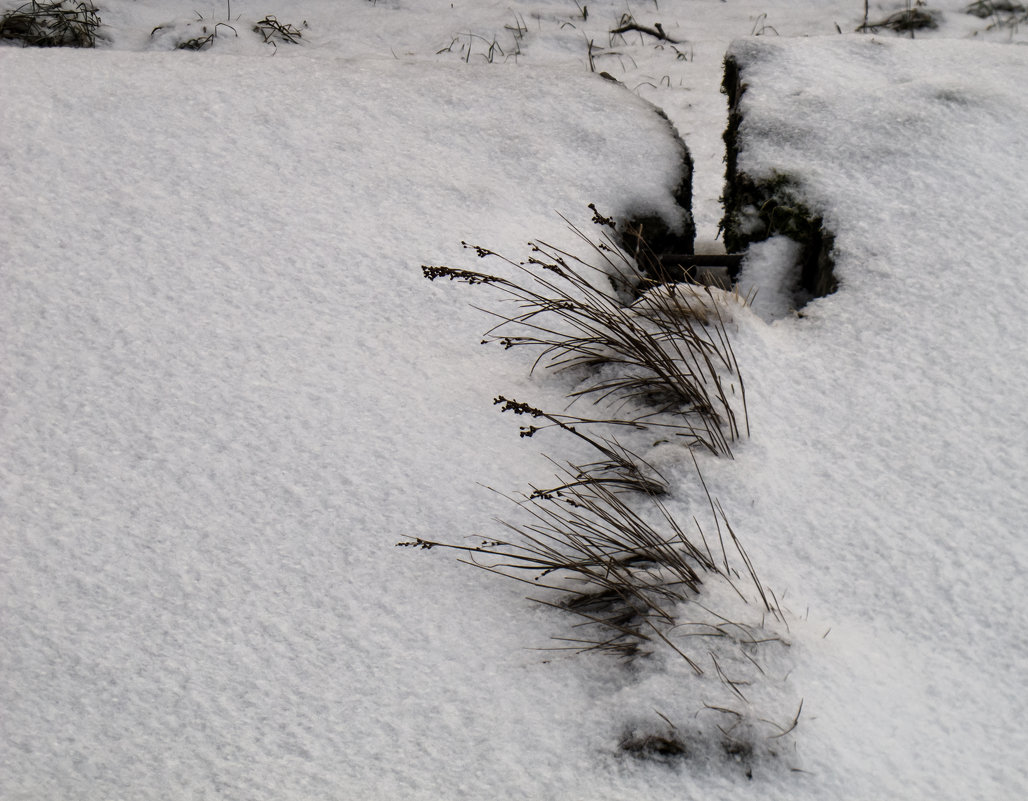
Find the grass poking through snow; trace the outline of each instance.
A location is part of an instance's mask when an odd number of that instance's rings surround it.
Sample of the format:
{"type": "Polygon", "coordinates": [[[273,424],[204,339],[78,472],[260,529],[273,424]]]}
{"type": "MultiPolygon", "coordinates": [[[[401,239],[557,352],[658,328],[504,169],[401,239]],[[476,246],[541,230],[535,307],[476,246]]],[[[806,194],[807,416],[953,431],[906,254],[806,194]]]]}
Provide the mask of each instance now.
{"type": "Polygon", "coordinates": [[[95,46],[97,30],[101,23],[96,6],[89,2],[73,2],[69,0],[58,0],[54,2],[39,2],[33,1],[6,12],[0,19],[0,39],[20,41],[26,46],[45,47],[80,47],[91,48],[95,46]]]}
{"type": "MultiPolygon", "coordinates": [[[[721,741],[727,757],[749,761],[759,751],[773,752],[759,736],[735,736],[762,720],[748,709],[750,688],[765,676],[759,650],[771,644],[788,645],[778,629],[788,626],[776,598],[764,586],[720,503],[709,494],[695,453],[730,457],[732,444],[748,432],[744,385],[728,333],[732,307],[743,303],[733,292],[673,280],[643,243],[633,242],[633,258],[614,236],[616,224],[593,209],[595,222],[606,230],[595,240],[568,222],[584,245],[584,257],[544,242],[532,242],[527,260],[515,261],[486,248],[463,243],[481,259],[497,262],[495,273],[432,265],[421,268],[429,280],[446,279],[495,292],[499,303],[480,308],[499,321],[486,334],[483,342],[537,350],[534,365],[571,376],[568,408],[556,414],[504,396],[494,399],[501,410],[528,419],[519,427],[522,438],[553,428],[590,445],[600,457],[587,465],[551,461],[558,468],[554,482],[508,498],[517,511],[499,522],[507,535],[470,544],[418,539],[399,542],[402,547],[457,550],[463,562],[533,587],[530,599],[574,616],[573,631],[554,637],[557,650],[610,653],[632,663],[660,652],[686,669],[718,703],[698,702],[699,707],[732,719],[727,727],[717,723],[708,738],[721,741]],[[696,516],[684,527],[670,511],[668,479],[642,456],[620,442],[613,432],[660,431],[664,442],[678,441],[690,456],[710,512],[706,532],[696,516]],[[586,403],[602,411],[593,417],[570,412],[571,407],[586,403]]],[[[620,753],[664,761],[697,753],[696,742],[687,744],[667,718],[668,731],[658,732],[645,725],[620,739],[620,753]]]]}
{"type": "Polygon", "coordinates": [[[644,277],[609,234],[594,242],[572,226],[587,244],[598,267],[576,255],[544,242],[532,242],[530,258],[520,263],[480,246],[466,245],[481,258],[497,259],[521,276],[519,281],[488,273],[435,266],[423,266],[423,274],[431,280],[444,278],[474,285],[488,285],[498,290],[509,303],[485,311],[500,320],[485,336],[485,341],[500,343],[504,348],[525,347],[539,350],[535,366],[587,376],[569,395],[572,404],[584,398],[611,408],[610,418],[625,423],[641,423],[659,418],[678,436],[715,454],[731,455],[731,443],[749,429],[745,406],[745,389],[726,329],[726,309],[733,303],[731,295],[716,289],[644,277]],[[642,294],[630,303],[625,299],[642,294]]]}

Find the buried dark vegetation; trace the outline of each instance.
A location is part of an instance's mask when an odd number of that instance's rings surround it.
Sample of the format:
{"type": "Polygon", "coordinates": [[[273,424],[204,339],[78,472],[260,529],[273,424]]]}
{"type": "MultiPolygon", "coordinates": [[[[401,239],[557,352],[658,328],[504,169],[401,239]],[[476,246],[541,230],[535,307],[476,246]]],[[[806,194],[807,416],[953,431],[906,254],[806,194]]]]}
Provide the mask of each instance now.
{"type": "Polygon", "coordinates": [[[685,735],[671,726],[662,732],[640,727],[627,730],[618,744],[619,751],[632,758],[666,764],[672,764],[683,761],[711,763],[727,766],[740,770],[747,779],[754,779],[754,769],[764,756],[777,757],[773,749],[767,749],[765,740],[734,739],[727,735],[711,740],[707,733],[698,731],[685,735]]]}
{"type": "Polygon", "coordinates": [[[964,12],[982,19],[992,20],[985,30],[1007,29],[1013,33],[1017,31],[1020,26],[1028,24],[1028,5],[1016,0],[979,0],[967,7],[964,12]]]}
{"type": "MultiPolygon", "coordinates": [[[[440,278],[490,286],[515,305],[516,313],[488,312],[501,321],[487,332],[485,341],[499,343],[506,349],[526,346],[540,351],[535,364],[557,371],[592,374],[570,393],[571,400],[588,399],[611,407],[610,419],[621,425],[659,427],[715,454],[731,455],[731,444],[746,427],[745,389],[725,326],[731,305],[742,301],[726,292],[643,276],[608,231],[596,243],[572,226],[586,243],[601,269],[582,258],[542,242],[533,243],[530,258],[519,263],[481,247],[471,246],[480,258],[495,258],[514,271],[515,278],[447,267],[423,267],[423,273],[431,280],[440,278]]],[[[614,223],[597,214],[593,219],[606,228],[614,223]]]]}
{"type": "Polygon", "coordinates": [[[95,46],[97,30],[102,22],[93,3],[62,0],[55,2],[39,2],[33,1],[6,12],[0,19],[0,39],[22,42],[25,46],[46,47],[82,47],[91,48],[95,46]]]}
{"type": "Polygon", "coordinates": [[[823,216],[810,208],[802,199],[802,193],[797,183],[787,175],[776,173],[761,177],[754,177],[739,169],[740,128],[743,123],[741,100],[747,88],[742,76],[743,66],[730,54],[726,59],[722,89],[728,98],[729,114],[728,123],[723,137],[726,145],[726,181],[722,199],[724,214],[721,224],[726,248],[731,252],[743,252],[752,244],[777,235],[785,236],[800,244],[800,257],[793,291],[797,310],[809,300],[834,293],[838,287],[833,261],[834,234],[825,227],[823,216]]]}

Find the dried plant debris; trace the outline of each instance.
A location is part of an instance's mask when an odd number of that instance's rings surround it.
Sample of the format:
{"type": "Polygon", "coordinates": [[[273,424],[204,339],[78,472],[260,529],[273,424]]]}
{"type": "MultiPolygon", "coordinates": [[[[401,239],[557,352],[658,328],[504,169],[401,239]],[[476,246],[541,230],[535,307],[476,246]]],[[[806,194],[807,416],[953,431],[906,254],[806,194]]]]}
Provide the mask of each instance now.
{"type": "MultiPolygon", "coordinates": [[[[691,686],[687,704],[717,711],[718,724],[701,736],[689,734],[661,714],[667,728],[633,727],[619,740],[619,754],[668,763],[714,750],[746,770],[768,750],[755,733],[765,684],[779,684],[781,651],[789,647],[788,622],[772,591],[765,588],[720,503],[708,491],[693,449],[730,456],[732,443],[748,432],[743,384],[727,332],[735,309],[745,303],[734,293],[674,280],[639,237],[628,255],[615,237],[616,222],[590,207],[603,235],[594,240],[569,223],[571,230],[587,245],[584,257],[541,241],[530,243],[530,256],[519,263],[480,246],[463,244],[479,257],[497,262],[495,273],[432,265],[422,267],[425,278],[454,281],[499,292],[500,306],[482,309],[499,320],[482,342],[537,350],[534,364],[572,377],[568,409],[554,413],[500,394],[494,404],[522,419],[519,433],[524,439],[546,430],[565,433],[590,446],[600,456],[590,463],[557,463],[555,480],[506,499],[516,507],[512,516],[498,521],[503,535],[456,543],[415,538],[397,546],[458,551],[461,561],[532,587],[531,600],[571,615],[571,627],[555,637],[550,650],[610,654],[642,671],[655,671],[670,683],[667,695],[678,697],[683,680],[691,686]],[[688,527],[678,521],[668,479],[631,444],[657,439],[682,443],[691,457],[709,514],[706,532],[693,512],[688,527]],[[570,409],[586,402],[598,413],[586,416],[570,409]]],[[[782,737],[794,727],[769,724],[782,737]]]]}
{"type": "Polygon", "coordinates": [[[302,44],[303,33],[309,27],[305,20],[299,26],[282,22],[272,15],[268,15],[256,22],[244,21],[239,18],[220,20],[205,17],[197,12],[194,19],[172,21],[156,26],[150,33],[151,41],[156,48],[198,51],[211,49],[220,38],[239,38],[241,30],[245,36],[249,30],[264,42],[277,50],[279,44],[302,44]]]}
{"type": "Polygon", "coordinates": [[[638,23],[631,14],[626,12],[621,17],[617,26],[610,30],[611,43],[613,44],[614,38],[630,32],[635,32],[648,35],[660,41],[672,44],[680,44],[681,42],[668,36],[661,23],[657,22],[652,26],[648,26],[638,23]]]}
{"type": "Polygon", "coordinates": [[[528,32],[528,27],[523,15],[514,12],[512,23],[505,24],[504,29],[510,38],[505,48],[494,33],[491,37],[471,32],[458,33],[452,37],[449,45],[438,50],[435,54],[456,53],[466,63],[470,63],[472,58],[479,58],[488,63],[493,63],[502,58],[504,62],[513,59],[515,64],[522,53],[522,45],[528,32]]]}
{"type": "Polygon", "coordinates": [[[870,21],[866,16],[863,22],[855,31],[865,33],[876,33],[882,29],[891,30],[898,33],[909,33],[913,35],[917,30],[937,29],[941,17],[940,13],[929,8],[919,0],[914,5],[910,5],[889,15],[879,21],[870,21]]]}
{"type": "Polygon", "coordinates": [[[964,9],[965,13],[983,19],[994,16],[1024,14],[1028,13],[1028,6],[1015,0],[980,0],[971,4],[964,9]]]}
{"type": "Polygon", "coordinates": [[[473,285],[488,285],[500,291],[514,307],[514,311],[487,311],[501,321],[486,333],[484,342],[500,343],[506,349],[525,346],[539,350],[535,365],[583,377],[569,394],[572,404],[583,399],[608,407],[610,420],[623,424],[658,425],[675,429],[672,433],[715,454],[731,455],[731,444],[747,431],[745,389],[727,331],[732,306],[743,302],[736,295],[712,288],[644,277],[609,234],[595,242],[572,226],[588,245],[600,266],[596,267],[580,257],[544,242],[532,242],[530,258],[518,263],[488,249],[464,243],[481,258],[493,258],[514,269],[514,279],[488,273],[436,266],[423,266],[423,274],[431,280],[443,278],[473,285]]]}
{"type": "Polygon", "coordinates": [[[97,31],[101,23],[97,7],[88,2],[72,2],[68,0],[59,0],[55,2],[38,2],[34,1],[7,12],[0,19],[0,39],[19,41],[26,46],[45,47],[95,47],[97,31]]]}
{"type": "Polygon", "coordinates": [[[547,413],[526,403],[498,396],[493,403],[500,406],[502,412],[511,411],[518,416],[527,415],[533,419],[532,424],[520,426],[520,437],[531,437],[539,431],[553,427],[571,434],[596,449],[603,458],[598,461],[584,465],[568,465],[566,471],[572,479],[551,488],[533,490],[532,497],[546,497],[559,494],[561,490],[592,484],[602,484],[617,490],[629,490],[652,495],[664,495],[668,488],[667,481],[658,470],[636,453],[623,446],[615,437],[596,434],[588,429],[593,426],[612,427],[622,426],[636,430],[647,430],[647,426],[639,423],[586,418],[574,415],[547,413]]]}
{"type": "Polygon", "coordinates": [[[156,26],[151,32],[150,39],[159,46],[180,50],[197,51],[208,50],[218,38],[228,36],[238,37],[238,29],[228,22],[206,19],[197,12],[196,19],[172,22],[156,26]]]}
{"type": "MultiPolygon", "coordinates": [[[[262,36],[264,43],[275,45],[279,42],[295,44],[299,44],[302,37],[302,30],[291,24],[279,22],[275,16],[268,15],[255,24],[253,30],[262,36]]],[[[306,21],[301,24],[304,29],[308,27],[306,21]]]]}
{"type": "Polygon", "coordinates": [[[1008,29],[1012,32],[1016,32],[1022,24],[1028,24],[1028,5],[1014,0],[981,0],[966,7],[964,12],[982,19],[992,19],[986,30],[1008,29]]]}

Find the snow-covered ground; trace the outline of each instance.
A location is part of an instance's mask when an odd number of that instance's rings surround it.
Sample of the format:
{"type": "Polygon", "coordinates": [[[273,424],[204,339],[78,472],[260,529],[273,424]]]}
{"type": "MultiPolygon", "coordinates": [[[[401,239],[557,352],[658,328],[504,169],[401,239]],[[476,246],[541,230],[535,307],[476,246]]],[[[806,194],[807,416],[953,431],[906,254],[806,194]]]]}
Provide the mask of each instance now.
{"type": "MultiPolygon", "coordinates": [[[[1028,432],[1023,229],[1028,210],[1025,26],[996,28],[947,1],[940,27],[909,42],[889,32],[839,38],[860,24],[864,5],[850,2],[589,2],[508,3],[272,1],[199,8],[168,0],[101,5],[103,42],[97,51],[0,49],[0,200],[2,597],[0,796],[13,799],[118,798],[1018,799],[1027,793],[1024,671],[1028,432]],[[666,655],[626,667],[610,657],[543,650],[574,621],[525,600],[522,586],[457,563],[448,552],[395,549],[397,540],[495,536],[508,506],[480,485],[514,492],[553,474],[546,457],[585,459],[575,442],[548,435],[521,441],[514,421],[491,406],[498,393],[561,409],[569,379],[531,372],[531,354],[480,347],[487,294],[422,279],[421,263],[481,268],[462,239],[520,258],[533,237],[579,248],[558,213],[589,229],[588,202],[613,215],[652,210],[674,224],[682,155],[670,129],[643,99],[662,107],[692,152],[698,248],[714,251],[723,170],[721,58],[732,47],[748,70],[742,164],[752,175],[775,169],[794,175],[836,236],[837,293],[789,314],[783,243],[756,245],[742,278],[760,291],[753,311],[735,310],[731,331],[747,390],[752,435],[735,446],[735,459],[700,457],[703,471],[766,582],[790,611],[789,648],[764,654],[758,711],[786,724],[803,699],[799,726],[755,762],[691,741],[687,758],[644,762],[617,752],[626,731],[662,723],[717,739],[713,690],[666,655]],[[301,44],[266,44],[250,28],[269,13],[302,31],[301,44]],[[673,43],[637,31],[611,35],[629,12],[640,26],[660,24],[673,43]],[[219,21],[207,52],[171,52],[219,21]]],[[[705,513],[687,450],[663,446],[652,454],[676,486],[667,507],[683,521],[705,513]]]]}
{"type": "Polygon", "coordinates": [[[1027,700],[1021,677],[1026,667],[1024,581],[1028,558],[1023,533],[1028,516],[1028,432],[1024,263],[1022,230],[1028,217],[1028,100],[1022,90],[1028,55],[1022,48],[967,42],[920,42],[855,39],[739,42],[731,50],[744,68],[740,168],[756,178],[776,170],[801,182],[804,195],[833,231],[840,292],[806,306],[803,320],[782,320],[743,340],[744,363],[752,365],[753,446],[733,465],[746,475],[730,507],[787,563],[778,574],[819,618],[831,617],[832,633],[794,676],[809,704],[823,691],[810,732],[860,726],[834,757],[856,775],[868,764],[881,765],[879,775],[848,784],[855,797],[908,797],[903,783],[923,797],[1013,798],[1024,792],[1027,700]],[[837,660],[838,672],[806,673],[823,659],[837,660]]]}

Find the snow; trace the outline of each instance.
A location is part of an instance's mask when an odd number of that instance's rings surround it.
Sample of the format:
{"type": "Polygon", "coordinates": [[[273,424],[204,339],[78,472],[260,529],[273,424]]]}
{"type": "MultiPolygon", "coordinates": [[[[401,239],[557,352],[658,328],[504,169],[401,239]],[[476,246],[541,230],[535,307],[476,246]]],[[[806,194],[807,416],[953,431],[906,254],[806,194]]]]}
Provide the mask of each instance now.
{"type": "MultiPolygon", "coordinates": [[[[2,562],[0,797],[9,798],[1019,798],[1026,793],[1024,544],[1027,433],[1022,234],[1028,211],[1025,126],[1023,30],[993,29],[946,1],[942,28],[917,38],[848,35],[863,14],[854,2],[662,2],[630,9],[642,25],[661,21],[678,50],[640,34],[610,37],[624,5],[591,1],[587,20],[574,3],[237,2],[209,53],[170,52],[172,31],[227,18],[224,10],[142,0],[101,7],[105,39],[97,51],[0,50],[0,181],[2,562]],[[611,215],[650,210],[679,225],[680,144],[646,100],[665,110],[692,152],[699,249],[716,251],[725,117],[720,63],[729,45],[748,71],[741,166],[753,175],[789,172],[835,234],[839,291],[794,313],[785,284],[795,246],[778,238],[751,248],[740,291],[759,289],[752,311],[732,306],[731,339],[745,379],[752,436],[734,445],[735,459],[700,457],[703,473],[765,581],[790,611],[787,628],[765,623],[791,645],[766,647],[749,698],[756,713],[786,725],[803,702],[798,728],[752,764],[727,758],[716,743],[724,688],[665,651],[629,668],[606,656],[539,650],[570,631],[568,617],[524,600],[524,587],[459,564],[447,552],[395,549],[397,540],[494,536],[510,508],[481,484],[509,493],[553,476],[550,462],[589,453],[555,435],[519,440],[516,421],[491,406],[499,393],[559,410],[571,379],[531,371],[531,354],[477,346],[490,320],[468,304],[489,305],[483,289],[423,280],[421,263],[496,269],[460,247],[463,239],[520,258],[533,237],[580,248],[558,213],[592,233],[588,203],[611,215]],[[665,717],[689,745],[690,758],[663,764],[617,754],[626,732],[653,733],[665,717]],[[248,28],[267,13],[303,28],[303,44],[268,46],[248,28]],[[589,74],[586,42],[594,41],[596,64],[624,85],[589,74]]],[[[709,516],[687,451],[666,444],[647,454],[676,487],[668,508],[682,521],[709,516]]],[[[756,626],[761,615],[712,581],[704,601],[756,626]]]]}
{"type": "Polygon", "coordinates": [[[490,402],[497,392],[525,386],[527,363],[475,349],[484,321],[465,298],[424,281],[418,262],[465,258],[459,242],[508,219],[498,244],[514,248],[531,234],[564,229],[550,203],[571,213],[591,200],[611,209],[635,202],[669,208],[680,152],[660,117],[625,90],[593,76],[523,71],[476,75],[459,66],[219,59],[221,66],[178,54],[26,52],[3,50],[10,143],[4,158],[10,224],[5,235],[5,521],[13,539],[5,567],[8,764],[6,795],[160,796],[171,788],[239,797],[304,795],[373,788],[384,796],[451,793],[469,764],[494,765],[480,786],[524,787],[515,765],[496,764],[494,731],[536,731],[539,764],[566,758],[567,708],[548,699],[583,695],[563,673],[512,697],[528,663],[521,646],[546,643],[546,634],[514,613],[522,594],[443,560],[419,559],[392,546],[405,537],[471,533],[493,514],[478,481],[504,487],[546,464],[526,451],[490,402]],[[529,704],[552,713],[523,722],[529,704]]]}
{"type": "MultiPolygon", "coordinates": [[[[1028,501],[1018,478],[1028,467],[1028,375],[1020,368],[1026,336],[1020,229],[1028,214],[1023,122],[1028,112],[1021,85],[1028,61],[1022,49],[978,43],[853,38],[739,42],[731,51],[745,67],[740,169],[759,178],[773,170],[795,176],[836,237],[838,293],[806,306],[803,320],[785,319],[771,326],[804,348],[791,364],[768,364],[788,352],[779,341],[743,362],[760,362],[753,429],[785,424],[763,453],[744,456],[745,492],[757,500],[745,517],[771,532],[777,552],[794,554],[795,585],[813,609],[832,611],[833,630],[864,631],[888,648],[835,643],[849,671],[889,677],[879,688],[824,688],[832,709],[860,719],[870,732],[891,732],[893,757],[904,767],[902,777],[937,798],[977,793],[999,798],[1024,785],[1025,695],[1013,688],[1025,664],[1025,607],[1016,600],[1028,559],[1022,536],[1028,501]],[[968,766],[989,764],[988,777],[968,772],[968,766]],[[916,711],[931,708],[930,725],[916,711]]],[[[855,735],[849,752],[832,755],[833,762],[870,758],[855,735]]],[[[855,796],[878,795],[881,776],[855,796]]],[[[898,780],[887,794],[903,792],[898,780]]]]}

